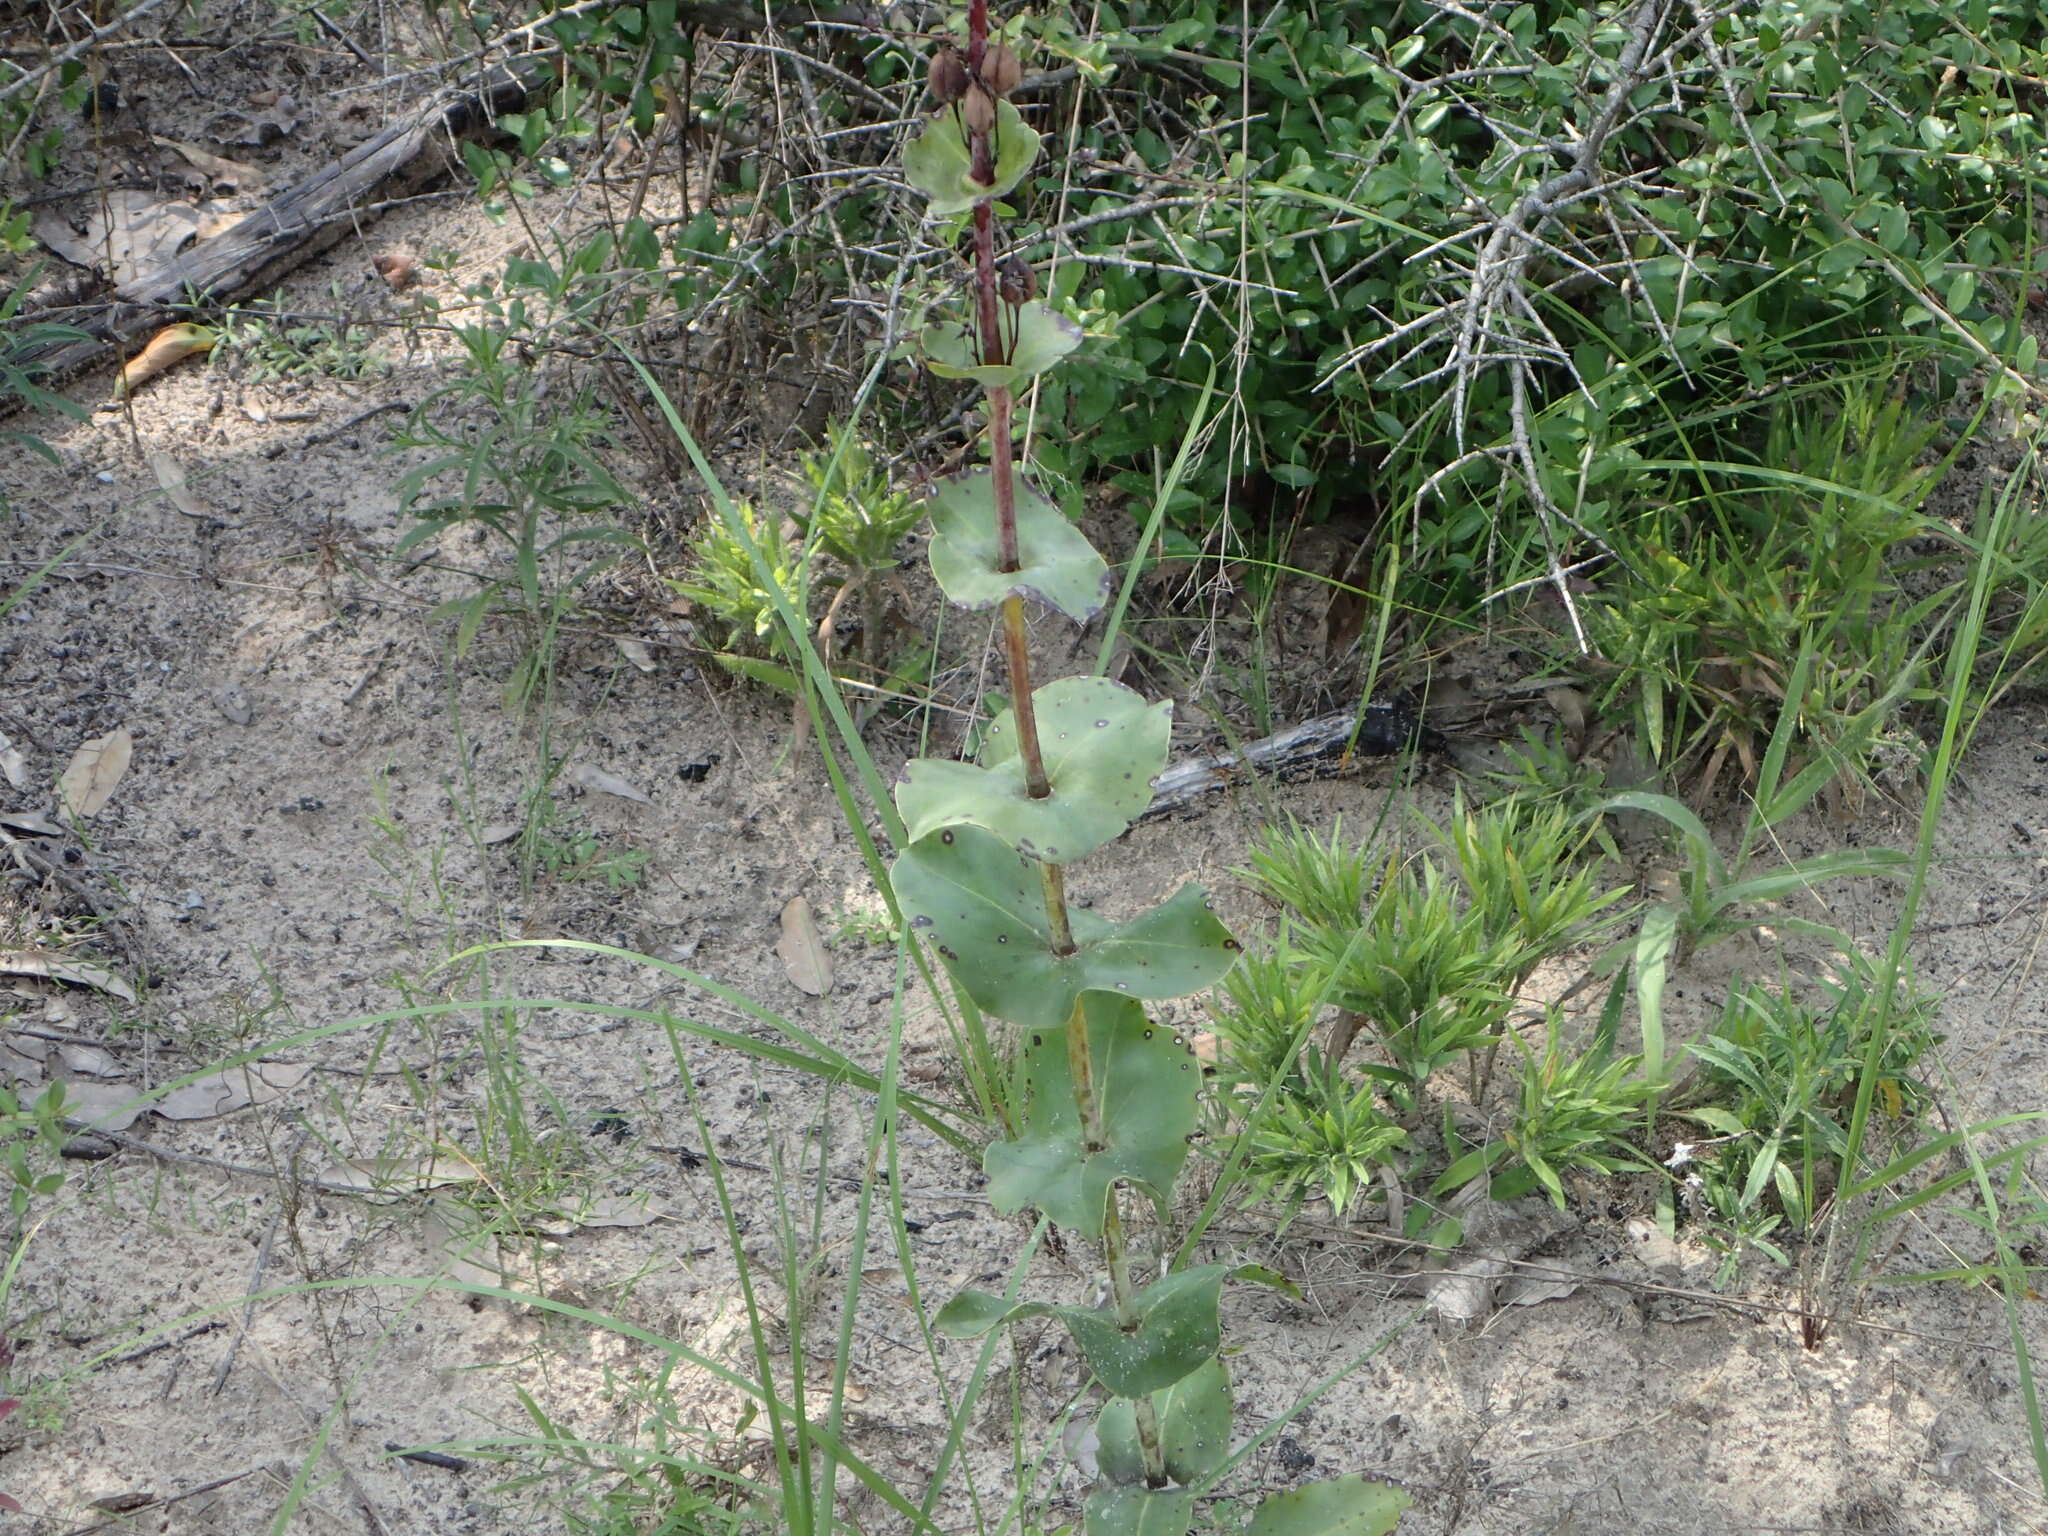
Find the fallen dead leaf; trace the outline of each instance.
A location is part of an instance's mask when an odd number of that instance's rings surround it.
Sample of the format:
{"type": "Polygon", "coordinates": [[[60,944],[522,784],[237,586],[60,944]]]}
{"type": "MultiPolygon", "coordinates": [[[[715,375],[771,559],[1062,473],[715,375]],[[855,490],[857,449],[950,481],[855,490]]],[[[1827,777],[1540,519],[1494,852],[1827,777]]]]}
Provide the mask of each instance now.
{"type": "Polygon", "coordinates": [[[558,1206],[553,1213],[557,1221],[542,1220],[534,1224],[534,1230],[546,1236],[565,1236],[578,1228],[626,1228],[646,1226],[667,1216],[667,1208],[659,1198],[647,1193],[623,1196],[599,1196],[574,1206],[558,1206]]]}
{"type": "Polygon", "coordinates": [[[55,210],[46,210],[33,222],[33,231],[49,250],[76,266],[108,270],[115,284],[125,283],[174,257],[180,248],[199,236],[201,217],[193,203],[163,197],[141,188],[119,188],[109,191],[85,213],[82,233],[55,210]]]}
{"type": "Polygon", "coordinates": [[[62,837],[67,829],[46,815],[38,813],[0,812],[0,827],[37,836],[62,837]]]}
{"type": "Polygon", "coordinates": [[[1572,1296],[1579,1288],[1579,1281],[1568,1279],[1547,1278],[1534,1274],[1516,1274],[1500,1285],[1498,1297],[1501,1306],[1531,1306],[1572,1296]]]}
{"type": "Polygon", "coordinates": [[[430,1201],[422,1222],[422,1238],[441,1264],[447,1277],[460,1284],[499,1286],[504,1285],[504,1274],[498,1262],[498,1250],[495,1238],[475,1232],[473,1219],[465,1223],[461,1212],[442,1198],[430,1201]]]}
{"type": "Polygon", "coordinates": [[[116,1080],[126,1077],[128,1072],[112,1053],[98,1046],[80,1042],[55,1042],[59,1064],[67,1074],[116,1080]]]}
{"type": "Polygon", "coordinates": [[[322,1184],[355,1190],[361,1193],[391,1196],[477,1181],[482,1175],[475,1165],[453,1151],[447,1150],[407,1157],[386,1157],[344,1160],[321,1170],[317,1176],[322,1184]]]}
{"type": "Polygon", "coordinates": [[[152,135],[153,142],[176,153],[218,185],[244,192],[258,191],[264,187],[267,179],[263,172],[254,167],[210,153],[192,144],[152,135]]]}
{"type": "Polygon", "coordinates": [[[394,292],[403,291],[415,280],[417,269],[417,260],[410,252],[396,251],[380,254],[373,258],[372,267],[394,292]]]}
{"type": "Polygon", "coordinates": [[[642,640],[613,635],[614,642],[624,657],[638,670],[649,674],[655,670],[655,663],[649,648],[642,640]]]}
{"type": "Polygon", "coordinates": [[[238,685],[228,684],[217,690],[212,697],[217,707],[225,718],[235,725],[249,725],[254,716],[253,706],[245,690],[238,685]]]}
{"type": "Polygon", "coordinates": [[[275,1101],[304,1081],[313,1070],[310,1064],[249,1063],[203,1076],[163,1096],[147,1107],[164,1117],[178,1120],[211,1118],[237,1109],[275,1101]]]}
{"type": "Polygon", "coordinates": [[[0,950],[0,973],[39,977],[93,988],[130,1002],[136,1001],[136,994],[127,982],[104,967],[63,954],[34,950],[0,950]]]}
{"type": "Polygon", "coordinates": [[[160,488],[174,507],[185,515],[203,518],[211,515],[211,510],[189,487],[183,468],[171,454],[158,448],[147,451],[146,457],[160,488]]]}
{"type": "Polygon", "coordinates": [[[217,342],[217,333],[211,328],[193,323],[181,322],[159,331],[139,353],[125,364],[116,384],[116,398],[123,396],[187,358],[209,352],[217,342]]]}
{"type": "Polygon", "coordinates": [[[570,783],[586,790],[600,792],[644,804],[653,804],[650,797],[623,779],[587,763],[580,763],[571,767],[565,776],[570,783]]]}
{"type": "Polygon", "coordinates": [[[77,749],[59,782],[59,800],[66,811],[74,817],[89,818],[105,807],[131,764],[133,742],[129,730],[124,725],[102,737],[87,741],[77,749]]]}
{"type": "Polygon", "coordinates": [[[822,996],[830,991],[833,980],[833,969],[830,957],[818,932],[813,913],[807,899],[799,895],[789,900],[781,913],[781,936],[776,945],[776,951],[792,984],[811,996],[822,996]]]}
{"type": "Polygon", "coordinates": [[[170,1119],[189,1120],[210,1118],[277,1099],[303,1081],[313,1071],[309,1064],[253,1063],[209,1073],[158,1098],[147,1095],[131,1082],[65,1082],[64,1112],[67,1118],[90,1130],[123,1131],[144,1114],[153,1112],[170,1119]]]}
{"type": "Polygon", "coordinates": [[[519,836],[524,829],[524,823],[520,821],[505,821],[486,825],[478,834],[480,841],[486,846],[494,846],[510,841],[519,836]]]}
{"type": "Polygon", "coordinates": [[[26,788],[27,778],[26,759],[24,753],[4,733],[0,733],[0,773],[14,789],[26,788]]]}

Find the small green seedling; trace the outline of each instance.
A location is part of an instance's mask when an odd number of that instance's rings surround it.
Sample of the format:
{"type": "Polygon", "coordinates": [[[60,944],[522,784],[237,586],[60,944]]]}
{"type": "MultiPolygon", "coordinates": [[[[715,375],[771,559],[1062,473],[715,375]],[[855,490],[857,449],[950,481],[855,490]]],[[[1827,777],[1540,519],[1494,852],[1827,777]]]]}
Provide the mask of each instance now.
{"type": "MultiPolygon", "coordinates": [[[[1109,1281],[1105,1305],[1026,1302],[969,1289],[939,1313],[940,1332],[970,1338],[1031,1317],[1058,1319],[1110,1397],[1094,1424],[1100,1474],[1084,1512],[1088,1536],[1182,1536],[1194,1526],[1197,1499],[1230,1463],[1231,1392],[1220,1354],[1220,1296],[1230,1265],[1173,1263],[1144,1275],[1125,1221],[1132,1195],[1165,1220],[1199,1120],[1200,1071],[1191,1050],[1142,1006],[1214,985],[1235,963],[1239,949],[1196,886],[1121,924],[1068,905],[1064,868],[1118,838],[1144,809],[1169,749],[1170,708],[1099,676],[1033,684],[1026,631],[1025,598],[1084,624],[1103,607],[1111,577],[1101,556],[1015,464],[1010,426],[1015,395],[1081,344],[1081,327],[1037,298],[1037,275],[1021,258],[997,259],[996,204],[1017,190],[1038,155],[1039,138],[1008,99],[1022,76],[1016,52],[991,38],[987,0],[971,0],[965,52],[943,46],[930,63],[930,88],[939,108],[903,155],[907,181],[927,197],[932,216],[972,231],[971,312],[933,317],[919,340],[933,374],[975,382],[986,394],[988,464],[944,479],[933,492],[930,564],[940,587],[958,607],[999,612],[1013,704],[987,728],[977,763],[915,759],[895,792],[909,840],[890,873],[902,912],[980,1009],[1020,1029],[1023,1125],[985,1155],[992,1201],[1003,1212],[1029,1211],[1101,1244],[1109,1281]]],[[[1392,1529],[1409,1500],[1397,1490],[1349,1476],[1267,1500],[1251,1525],[1258,1536],[1334,1531],[1373,1536],[1392,1529]]]]}

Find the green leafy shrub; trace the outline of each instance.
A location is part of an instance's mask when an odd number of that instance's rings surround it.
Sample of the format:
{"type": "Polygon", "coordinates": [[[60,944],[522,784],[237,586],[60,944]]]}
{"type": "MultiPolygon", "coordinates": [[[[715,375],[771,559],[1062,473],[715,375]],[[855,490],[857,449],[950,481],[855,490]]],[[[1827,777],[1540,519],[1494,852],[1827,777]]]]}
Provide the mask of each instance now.
{"type": "Polygon", "coordinates": [[[1787,399],[1771,411],[1762,447],[1752,463],[1732,462],[1741,447],[1730,443],[1660,497],[1655,511],[1617,538],[1623,559],[1650,579],[1605,582],[1580,606],[1595,656],[1580,664],[1596,681],[1596,709],[1614,714],[1627,704],[1647,755],[1675,781],[1697,779],[1703,798],[1732,760],[1745,784],[1756,781],[1761,751],[1785,709],[1794,658],[1812,655],[1795,721],[1797,754],[1838,754],[1844,778],[1859,776],[1871,752],[1888,741],[1917,758],[1917,747],[1894,720],[1909,703],[1928,696],[1921,672],[1954,587],[1917,577],[1898,556],[1908,539],[1948,531],[1917,512],[1934,470],[1922,460],[1939,426],[1894,395],[1886,379],[1857,379],[1787,399]]]}
{"type": "Polygon", "coordinates": [[[421,400],[395,444],[400,449],[427,449],[432,455],[400,478],[400,502],[415,520],[396,548],[399,555],[458,526],[473,526],[493,535],[512,557],[511,574],[488,568],[473,572],[477,591],[443,605],[437,616],[456,621],[455,651],[466,654],[484,621],[495,614],[511,618],[525,630],[525,644],[507,687],[508,700],[520,706],[543,691],[551,672],[560,625],[575,610],[578,591],[611,563],[609,557],[587,554],[588,546],[631,543],[624,529],[595,520],[624,504],[626,495],[601,459],[611,432],[587,385],[552,395],[545,378],[520,361],[519,340],[531,324],[526,297],[487,301],[485,319],[454,327],[466,365],[457,378],[421,400]]]}
{"type": "Polygon", "coordinates": [[[1848,1121],[1875,1028],[1884,1031],[1875,1058],[1878,1073],[1874,1102],[1890,1124],[1905,1124],[1930,1096],[1915,1072],[1937,1040],[1932,999],[1907,993],[1890,1009],[1879,1008],[1871,964],[1859,957],[1848,960],[1843,978],[1825,987],[1817,1003],[1755,982],[1737,982],[1711,1035],[1686,1046],[1701,1068],[1680,1115],[1710,1133],[1702,1143],[1681,1142],[1668,1159],[1699,1212],[1724,1230],[1729,1272],[1745,1245],[1786,1263],[1782,1249],[1762,1239],[1781,1224],[1803,1232],[1834,1185],[1848,1146],[1848,1121]]]}
{"type": "Polygon", "coordinates": [[[2043,265],[2026,220],[2043,181],[2042,38],[2025,3],[1934,4],[1846,0],[1740,8],[1703,27],[1691,12],[1539,2],[1488,15],[1400,0],[1272,7],[1245,29],[1227,6],[1132,0],[1098,12],[1108,111],[1079,113],[1063,193],[1080,229],[1058,293],[1105,333],[1086,368],[1043,386],[1042,411],[1101,427],[1078,443],[1047,434],[1040,461],[1073,484],[1105,468],[1140,495],[1150,492],[1150,460],[1180,440],[1211,359],[1227,359],[1235,413],[1173,512],[1190,533],[1212,527],[1233,481],[1257,468],[1313,506],[1358,496],[1413,525],[1423,579],[1457,586],[1579,527],[1608,533],[1645,488],[1639,465],[1671,455],[1670,406],[1743,417],[1781,381],[1902,345],[1959,369],[1993,353],[2026,373],[2037,361],[2017,301],[2043,265]],[[1115,124],[1143,124],[1123,146],[1115,124]]]}

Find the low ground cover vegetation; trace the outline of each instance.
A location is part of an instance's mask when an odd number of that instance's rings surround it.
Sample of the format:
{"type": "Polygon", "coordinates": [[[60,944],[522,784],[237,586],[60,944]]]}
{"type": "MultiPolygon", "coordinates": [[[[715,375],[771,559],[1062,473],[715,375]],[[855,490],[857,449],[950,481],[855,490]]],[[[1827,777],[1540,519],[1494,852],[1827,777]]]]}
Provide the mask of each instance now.
{"type": "MultiPolygon", "coordinates": [[[[1779,1307],[1807,1351],[1837,1346],[1879,1284],[1989,1298],[2030,1471],[2048,1498],[2048,1447],[2034,1395],[2038,1110],[1976,1105],[1958,1089],[1953,1010],[1915,948],[1978,737],[2040,689],[2048,611],[2039,450],[2043,41],[2025,6],[1345,5],[956,8],[790,18],[681,0],[505,13],[427,3],[375,36],[366,9],[239,4],[262,44],[420,87],[508,69],[520,103],[463,131],[451,186],[488,261],[436,241],[299,296],[184,292],[114,387],[61,361],[114,322],[162,224],[252,209],[302,118],[274,90],[198,146],[151,133],[115,80],[134,45],[218,52],[203,4],[176,21],[146,2],[3,23],[5,430],[25,454],[74,465],[81,422],[122,425],[164,506],[204,526],[234,481],[142,436],[147,391],[179,388],[260,426],[323,391],[352,408],[307,454],[381,416],[376,520],[299,541],[293,573],[352,625],[367,593],[408,615],[450,836],[428,847],[395,764],[378,769],[358,867],[398,935],[357,1018],[264,980],[169,1027],[163,935],[194,953],[216,893],[139,894],[107,820],[138,745],[125,725],[85,738],[94,691],[0,695],[0,971],[11,1086],[0,1090],[9,1261],[0,1270],[0,1433],[62,1438],[66,1392],[214,1316],[307,1302],[337,1338],[354,1292],[524,1307],[533,1359],[603,1358],[606,1434],[529,1379],[485,1433],[385,1451],[486,1463],[491,1498],[581,1531],[1376,1532],[1457,1527],[1463,1505],[1408,1467],[1267,1462],[1382,1354],[1383,1336],[1283,1392],[1232,1334],[1256,1305],[1316,1308],[1320,1244],[1371,1240],[1412,1302],[1400,1327],[1470,1330],[1593,1281],[1549,1223],[1620,1221],[1638,1245],[1708,1255],[1698,1295],[1779,1307]],[[291,1132],[265,1163],[157,1147],[158,1164],[269,1180],[278,1200],[252,1281],[40,1375],[46,1224],[119,1207],[137,1118],[247,1115],[291,1132]],[[737,754],[741,717],[768,721],[752,772],[839,857],[830,897],[777,896],[773,970],[740,980],[634,919],[671,886],[760,886],[753,816],[677,870],[611,808],[675,806],[737,754]],[[630,1146],[699,1178],[694,1252],[721,1266],[714,1323],[685,1336],[635,1304],[657,1258],[598,1299],[548,1279],[574,1235],[680,1220],[623,1171],[630,1146]],[[1225,753],[1251,822],[1196,881],[1143,862],[1173,759],[1225,753]],[[622,695],[646,678],[694,689],[729,731],[653,779],[626,771],[622,695]],[[644,1041],[634,1104],[578,1105],[558,1089],[561,1018],[644,1041]],[[307,1201],[392,1211],[426,1255],[410,1268],[311,1252],[307,1201]],[[918,1192],[972,1184],[990,1246],[942,1264],[918,1192]],[[907,1359],[919,1445],[904,1455],[866,1382],[878,1328],[907,1359]],[[1298,815],[1255,762],[1354,786],[1342,813],[1298,815]],[[1342,754],[1291,762],[1283,728],[1335,708],[1356,722],[1342,754]],[[160,149],[186,167],[115,218],[114,183],[160,149]],[[265,1278],[282,1228],[299,1274],[265,1278]],[[509,784],[477,768],[492,732],[509,784]]],[[[31,627],[121,533],[122,506],[0,565],[0,621],[31,627]]],[[[337,1387],[265,1508],[278,1532],[318,1507],[353,1381],[330,1341],[337,1387]]],[[[387,666],[389,639],[318,727],[323,742],[387,666]]],[[[44,490],[21,478],[0,516],[30,531],[44,490]]]]}

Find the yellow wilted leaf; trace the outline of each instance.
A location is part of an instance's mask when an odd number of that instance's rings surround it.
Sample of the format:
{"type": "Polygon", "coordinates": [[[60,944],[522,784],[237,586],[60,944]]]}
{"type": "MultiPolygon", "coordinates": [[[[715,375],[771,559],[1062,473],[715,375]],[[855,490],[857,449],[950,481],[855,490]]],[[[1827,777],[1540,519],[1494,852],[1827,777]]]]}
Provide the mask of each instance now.
{"type": "Polygon", "coordinates": [[[157,333],[143,349],[123,367],[115,392],[118,399],[184,359],[209,352],[217,342],[218,334],[212,327],[186,322],[170,326],[157,333]]]}

